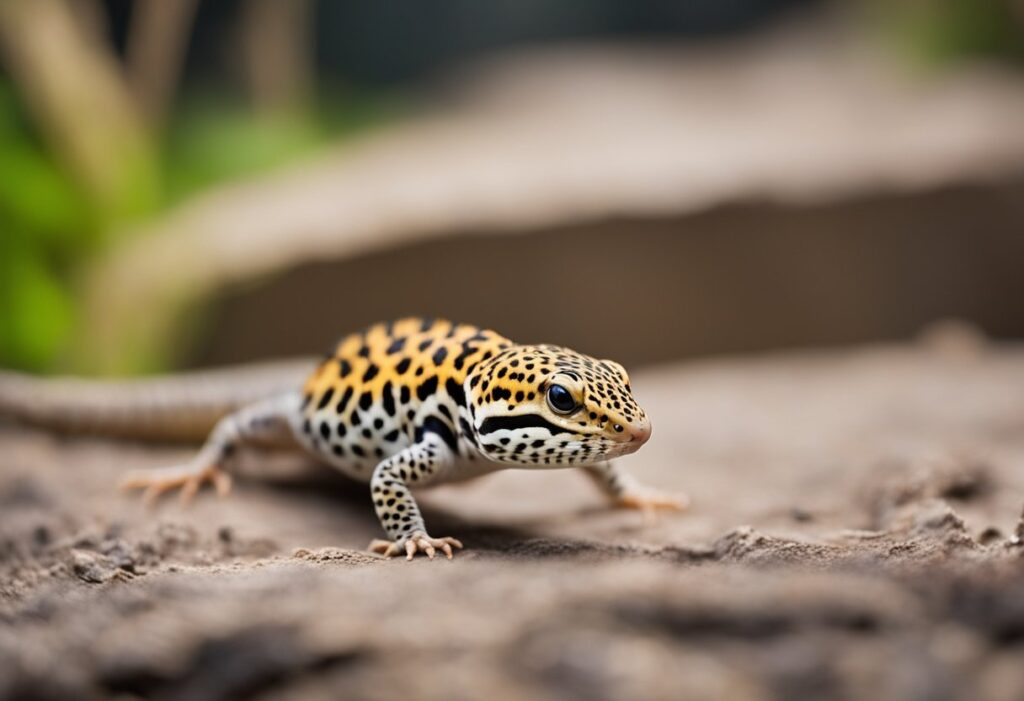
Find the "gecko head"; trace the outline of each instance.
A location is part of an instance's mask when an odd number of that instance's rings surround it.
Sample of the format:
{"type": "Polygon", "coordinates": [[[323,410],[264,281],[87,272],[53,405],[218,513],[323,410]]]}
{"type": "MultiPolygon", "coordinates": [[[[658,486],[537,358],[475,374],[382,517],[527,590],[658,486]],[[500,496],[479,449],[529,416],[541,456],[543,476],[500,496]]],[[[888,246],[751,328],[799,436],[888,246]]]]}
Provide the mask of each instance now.
{"type": "Polygon", "coordinates": [[[634,400],[626,370],[614,361],[600,360],[557,346],[512,346],[475,367],[466,379],[465,386],[478,448],[490,459],[507,464],[549,466],[587,465],[634,452],[651,436],[651,424],[644,411],[634,400]]]}

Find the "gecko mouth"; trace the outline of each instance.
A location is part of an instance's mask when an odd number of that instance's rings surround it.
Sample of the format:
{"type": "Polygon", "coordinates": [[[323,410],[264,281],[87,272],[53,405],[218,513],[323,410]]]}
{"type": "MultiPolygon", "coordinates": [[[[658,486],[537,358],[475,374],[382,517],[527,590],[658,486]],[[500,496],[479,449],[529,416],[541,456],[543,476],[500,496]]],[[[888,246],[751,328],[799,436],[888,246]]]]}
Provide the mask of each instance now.
{"type": "Polygon", "coordinates": [[[621,443],[617,443],[610,448],[610,452],[612,452],[619,456],[632,454],[640,450],[648,441],[645,437],[642,439],[634,439],[621,443]]]}

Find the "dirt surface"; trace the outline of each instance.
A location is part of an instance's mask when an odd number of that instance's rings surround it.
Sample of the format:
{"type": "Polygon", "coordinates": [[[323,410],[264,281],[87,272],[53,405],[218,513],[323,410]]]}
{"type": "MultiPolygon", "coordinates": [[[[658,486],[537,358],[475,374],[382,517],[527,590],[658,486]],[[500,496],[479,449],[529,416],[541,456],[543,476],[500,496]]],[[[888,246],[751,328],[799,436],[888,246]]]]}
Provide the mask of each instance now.
{"type": "Polygon", "coordinates": [[[187,511],[170,501],[154,511],[111,489],[121,471],[183,460],[189,450],[63,438],[8,425],[0,430],[0,699],[310,699],[355,698],[518,699],[727,698],[1024,699],[1024,349],[978,345],[969,337],[944,337],[940,343],[697,363],[636,372],[633,385],[655,424],[654,440],[624,463],[650,483],[691,493],[692,510],[645,525],[638,513],[607,510],[589,482],[575,472],[510,472],[421,495],[430,531],[462,538],[468,547],[452,561],[388,561],[361,551],[378,532],[365,488],[282,457],[242,456],[235,493],[223,502],[207,494],[187,511]]]}

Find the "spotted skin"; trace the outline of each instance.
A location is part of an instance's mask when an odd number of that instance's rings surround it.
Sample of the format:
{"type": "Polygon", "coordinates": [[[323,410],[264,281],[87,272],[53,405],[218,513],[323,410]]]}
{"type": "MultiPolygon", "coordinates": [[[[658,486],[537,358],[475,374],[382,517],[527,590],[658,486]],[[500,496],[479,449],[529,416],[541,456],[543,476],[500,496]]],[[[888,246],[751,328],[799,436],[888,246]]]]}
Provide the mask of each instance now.
{"type": "Polygon", "coordinates": [[[552,345],[519,345],[492,331],[447,321],[410,318],[374,326],[343,338],[297,391],[246,409],[225,420],[231,430],[214,431],[190,472],[190,482],[137,478],[130,486],[149,488],[149,494],[181,486],[191,494],[203,480],[218,483],[221,465],[239,443],[257,441],[287,426],[301,448],[354,479],[370,483],[375,510],[390,540],[377,550],[390,555],[443,552],[450,557],[455,540],[429,536],[411,489],[462,480],[509,467],[544,469],[583,466],[613,500],[634,507],[682,507],[685,501],[644,488],[606,461],[636,451],[651,435],[649,419],[633,398],[628,375],[620,364],[552,345]]]}
{"type": "Polygon", "coordinates": [[[512,346],[511,342],[498,334],[468,325],[432,320],[406,319],[389,324],[380,324],[342,339],[335,349],[306,382],[303,389],[301,422],[297,427],[300,441],[306,448],[354,479],[369,481],[377,464],[420,442],[429,434],[440,437],[455,457],[470,461],[479,458],[471,443],[459,438],[464,430],[458,419],[464,418],[466,401],[463,387],[468,371],[512,346]]]}

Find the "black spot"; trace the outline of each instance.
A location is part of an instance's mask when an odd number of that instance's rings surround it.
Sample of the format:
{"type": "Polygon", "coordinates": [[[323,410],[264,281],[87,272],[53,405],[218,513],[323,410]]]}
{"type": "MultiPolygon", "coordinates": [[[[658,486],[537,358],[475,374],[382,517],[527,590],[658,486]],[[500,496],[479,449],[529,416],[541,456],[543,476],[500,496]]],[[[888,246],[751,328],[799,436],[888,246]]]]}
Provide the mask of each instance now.
{"type": "Polygon", "coordinates": [[[339,437],[344,437],[347,432],[347,426],[343,421],[339,421],[336,428],[337,433],[339,437]]]}
{"type": "Polygon", "coordinates": [[[339,444],[335,444],[332,448],[333,453],[337,456],[344,456],[344,450],[343,446],[339,444]]]}
{"type": "Polygon", "coordinates": [[[393,389],[391,381],[388,381],[383,388],[382,401],[385,412],[390,416],[395,416],[396,408],[393,393],[393,389]]]}
{"type": "Polygon", "coordinates": [[[400,432],[398,429],[394,429],[383,436],[384,441],[392,442],[396,441],[400,437],[400,432]]]}
{"type": "Polygon", "coordinates": [[[330,434],[330,426],[326,421],[322,421],[319,426],[319,431],[321,435],[325,440],[329,438],[330,434]]]}
{"type": "Polygon", "coordinates": [[[517,402],[521,402],[525,399],[525,395],[523,391],[517,391],[515,397],[515,398],[517,402]]]}
{"type": "Polygon", "coordinates": [[[372,394],[370,391],[366,391],[360,396],[359,401],[359,407],[365,411],[369,409],[372,405],[373,401],[372,394]]]}
{"type": "Polygon", "coordinates": [[[377,417],[374,421],[373,425],[376,430],[380,430],[383,427],[384,423],[383,419],[377,417]]]}
{"type": "Polygon", "coordinates": [[[424,351],[433,343],[433,339],[427,339],[423,341],[418,345],[418,351],[424,351]]]}
{"type": "Polygon", "coordinates": [[[320,399],[317,405],[317,410],[321,410],[330,402],[334,395],[334,387],[329,387],[324,393],[320,399]]]}
{"type": "Polygon", "coordinates": [[[336,413],[340,414],[344,412],[353,394],[353,389],[351,386],[347,387],[336,407],[336,413]]]}
{"type": "Polygon", "coordinates": [[[438,380],[437,376],[432,376],[424,381],[417,389],[417,395],[420,400],[424,401],[436,392],[438,384],[438,380]]]}
{"type": "Polygon", "coordinates": [[[404,348],[406,341],[406,337],[401,337],[396,339],[390,344],[386,350],[386,353],[390,355],[400,352],[404,348]]]}
{"type": "Polygon", "coordinates": [[[339,377],[342,379],[346,378],[351,372],[352,368],[350,363],[347,360],[343,359],[339,361],[339,377]]]}
{"type": "Polygon", "coordinates": [[[364,428],[361,433],[363,437],[367,439],[371,438],[372,434],[371,430],[368,428],[364,428]]]}
{"type": "Polygon", "coordinates": [[[435,365],[436,366],[440,366],[444,361],[447,356],[447,350],[443,345],[437,349],[433,355],[432,359],[435,365]]]}
{"type": "Polygon", "coordinates": [[[400,392],[400,401],[402,404],[406,404],[410,401],[411,397],[411,393],[410,389],[408,385],[402,385],[400,392]]]}
{"type": "Polygon", "coordinates": [[[361,417],[358,411],[354,410],[351,416],[349,421],[352,426],[359,426],[361,423],[361,417]]]}
{"type": "Polygon", "coordinates": [[[368,346],[364,345],[359,349],[358,354],[359,356],[365,358],[369,356],[370,350],[368,346]]]}
{"type": "Polygon", "coordinates": [[[454,366],[456,370],[462,370],[466,361],[470,355],[476,352],[476,348],[464,344],[463,351],[454,359],[454,366]]]}
{"type": "Polygon", "coordinates": [[[359,445],[353,445],[351,449],[354,454],[360,457],[365,457],[365,452],[363,448],[359,445]]]}
{"type": "Polygon", "coordinates": [[[433,416],[427,416],[423,423],[423,431],[426,433],[433,433],[439,436],[449,447],[453,452],[457,452],[458,447],[456,438],[451,429],[446,423],[437,417],[433,416]]]}
{"type": "Polygon", "coordinates": [[[458,406],[465,407],[466,405],[466,399],[464,389],[462,385],[452,378],[448,378],[445,384],[445,388],[449,396],[455,401],[458,406]]]}
{"type": "Polygon", "coordinates": [[[401,360],[395,367],[395,370],[398,375],[404,374],[408,369],[411,363],[411,359],[407,357],[401,360]]]}
{"type": "Polygon", "coordinates": [[[379,371],[379,367],[375,364],[371,363],[365,372],[362,378],[362,382],[368,382],[378,375],[379,371]]]}

